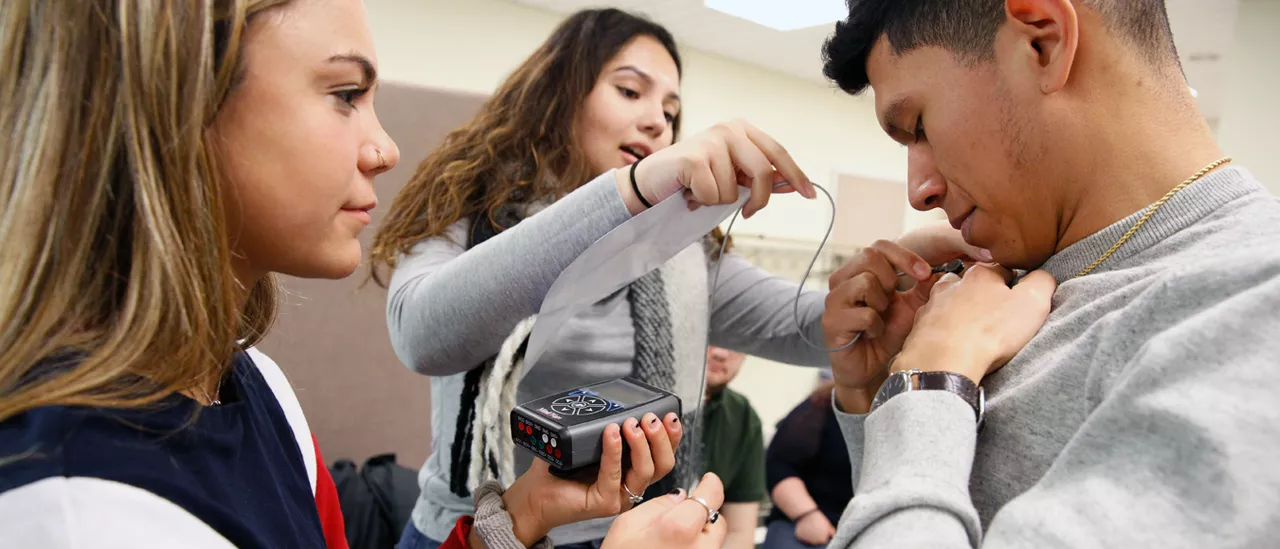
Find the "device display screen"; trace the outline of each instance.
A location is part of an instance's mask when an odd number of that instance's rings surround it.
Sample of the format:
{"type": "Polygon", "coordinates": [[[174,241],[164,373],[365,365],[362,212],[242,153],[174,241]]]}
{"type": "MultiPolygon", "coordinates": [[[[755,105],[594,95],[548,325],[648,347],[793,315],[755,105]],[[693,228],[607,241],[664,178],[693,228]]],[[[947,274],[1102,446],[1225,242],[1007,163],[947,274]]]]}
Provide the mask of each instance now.
{"type": "Polygon", "coordinates": [[[600,396],[628,407],[651,401],[659,396],[653,392],[636,385],[617,380],[592,388],[592,390],[600,396]]]}

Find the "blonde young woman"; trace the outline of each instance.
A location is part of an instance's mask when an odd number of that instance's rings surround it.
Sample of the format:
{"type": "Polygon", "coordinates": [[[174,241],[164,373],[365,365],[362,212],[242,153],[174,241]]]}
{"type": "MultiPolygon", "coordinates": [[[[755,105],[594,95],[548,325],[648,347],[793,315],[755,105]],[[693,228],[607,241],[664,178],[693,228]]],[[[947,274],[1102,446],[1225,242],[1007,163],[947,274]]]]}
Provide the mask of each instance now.
{"type": "MultiPolygon", "coordinates": [[[[373,114],[377,59],[360,0],[161,0],[147,1],[5,0],[0,12],[0,545],[28,548],[201,547],[346,547],[334,491],[294,393],[277,365],[253,348],[274,317],[274,273],[320,278],[345,278],[362,258],[358,237],[376,203],[371,179],[398,163],[398,151],[373,114]]],[[[658,478],[669,472],[681,433],[678,426],[657,437],[608,430],[600,478],[591,486],[558,480],[536,467],[505,491],[492,487],[464,547],[535,545],[554,526],[617,513],[630,501],[620,487],[622,437],[631,444],[638,466],[658,478]]],[[[717,547],[724,528],[707,520],[719,502],[719,484],[711,476],[692,496],[676,492],[619,521],[607,542],[615,549],[641,548],[658,539],[665,547],[717,547]]],[[[728,159],[763,182],[774,173],[763,152],[743,135],[714,135],[697,138],[698,149],[673,150],[648,159],[647,188],[661,180],[689,190],[691,200],[710,205],[734,199],[738,181],[711,175],[707,155],[728,159]]]]}

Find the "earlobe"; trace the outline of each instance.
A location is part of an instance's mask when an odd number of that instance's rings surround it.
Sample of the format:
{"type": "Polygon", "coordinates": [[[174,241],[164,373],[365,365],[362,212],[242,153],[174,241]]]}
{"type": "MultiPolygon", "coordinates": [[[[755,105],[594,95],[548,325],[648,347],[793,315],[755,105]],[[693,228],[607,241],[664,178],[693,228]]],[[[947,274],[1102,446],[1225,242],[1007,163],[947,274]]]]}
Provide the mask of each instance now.
{"type": "Polygon", "coordinates": [[[1006,15],[1009,21],[1030,44],[1037,56],[1041,91],[1046,94],[1054,93],[1064,88],[1069,80],[1079,44],[1080,29],[1078,15],[1072,0],[1006,0],[1006,15]]]}

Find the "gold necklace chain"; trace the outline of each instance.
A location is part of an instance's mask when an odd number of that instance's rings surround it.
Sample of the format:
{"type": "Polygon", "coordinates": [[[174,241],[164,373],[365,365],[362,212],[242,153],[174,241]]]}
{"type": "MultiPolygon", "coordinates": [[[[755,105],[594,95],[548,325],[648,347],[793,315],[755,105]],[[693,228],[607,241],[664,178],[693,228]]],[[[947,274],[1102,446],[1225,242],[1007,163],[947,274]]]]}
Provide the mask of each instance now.
{"type": "Polygon", "coordinates": [[[1169,200],[1177,193],[1219,167],[1232,161],[1232,157],[1224,157],[1210,164],[1183,182],[1172,189],[1158,201],[1149,207],[1143,216],[1109,249],[1091,264],[1075,276],[1078,278],[1086,275],[1094,270],[1112,255],[1128,240],[1169,200]]]}

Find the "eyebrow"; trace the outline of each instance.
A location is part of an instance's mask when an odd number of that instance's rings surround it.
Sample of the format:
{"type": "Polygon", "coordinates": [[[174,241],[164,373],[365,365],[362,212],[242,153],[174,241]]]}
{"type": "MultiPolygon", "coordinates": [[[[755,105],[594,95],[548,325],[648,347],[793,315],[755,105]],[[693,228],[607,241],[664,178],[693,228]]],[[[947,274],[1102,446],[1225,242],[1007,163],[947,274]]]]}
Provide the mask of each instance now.
{"type": "Polygon", "coordinates": [[[896,132],[906,131],[894,125],[900,119],[905,108],[906,99],[900,97],[892,101],[889,106],[885,109],[881,123],[885,132],[892,136],[896,132]]]}
{"type": "Polygon", "coordinates": [[[329,63],[353,63],[359,65],[362,71],[366,86],[370,86],[377,82],[377,70],[368,58],[356,52],[349,52],[349,53],[333,55],[328,60],[329,63]]]}
{"type": "MultiPolygon", "coordinates": [[[[643,80],[647,83],[651,85],[655,84],[655,79],[645,71],[633,65],[626,65],[615,69],[614,73],[628,71],[635,73],[643,80]]],[[[675,92],[672,92],[667,95],[667,99],[673,100],[677,102],[681,102],[681,98],[679,94],[675,92]]]]}

